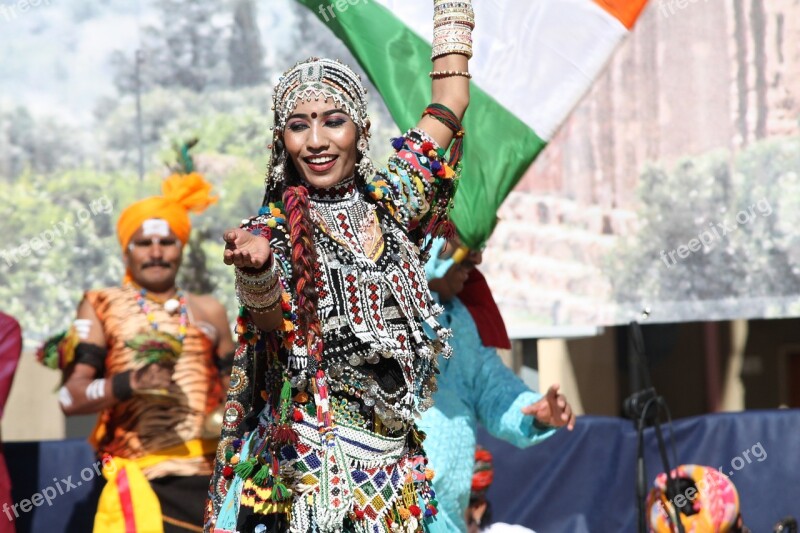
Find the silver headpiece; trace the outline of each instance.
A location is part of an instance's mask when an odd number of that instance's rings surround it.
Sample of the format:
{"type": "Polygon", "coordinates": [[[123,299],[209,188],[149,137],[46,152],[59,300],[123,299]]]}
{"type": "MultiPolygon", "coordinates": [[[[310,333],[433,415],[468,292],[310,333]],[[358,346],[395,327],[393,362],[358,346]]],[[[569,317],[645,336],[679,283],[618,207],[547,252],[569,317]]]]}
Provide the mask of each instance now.
{"type": "Polygon", "coordinates": [[[342,107],[360,128],[365,128],[367,121],[366,91],[358,74],[340,61],[322,58],[311,58],[297,64],[282,75],[273,95],[273,107],[276,113],[275,129],[283,130],[287,120],[300,101],[323,100],[330,99],[338,106],[342,107]]]}
{"type": "Polygon", "coordinates": [[[357,149],[362,155],[358,168],[361,175],[365,176],[374,172],[374,168],[367,154],[368,149],[367,126],[369,122],[366,103],[366,90],[359,75],[340,61],[323,58],[310,58],[295,65],[280,77],[273,95],[274,124],[273,131],[272,154],[266,180],[267,194],[264,202],[279,200],[279,190],[285,178],[287,155],[281,139],[281,134],[289,118],[301,101],[330,100],[347,113],[356,125],[360,136],[357,143],[357,149]]]}

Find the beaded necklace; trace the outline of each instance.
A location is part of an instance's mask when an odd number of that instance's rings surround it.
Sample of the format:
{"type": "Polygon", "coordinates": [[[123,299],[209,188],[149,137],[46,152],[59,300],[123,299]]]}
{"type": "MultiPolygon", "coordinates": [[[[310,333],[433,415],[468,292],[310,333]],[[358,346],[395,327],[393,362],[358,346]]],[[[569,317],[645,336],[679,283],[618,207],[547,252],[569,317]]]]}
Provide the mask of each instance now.
{"type": "Polygon", "coordinates": [[[343,179],[338,183],[327,188],[319,188],[307,183],[304,184],[308,191],[309,197],[312,201],[323,202],[334,202],[352,198],[355,194],[356,190],[356,181],[355,174],[343,179]]]}
{"type": "MultiPolygon", "coordinates": [[[[176,294],[178,306],[180,310],[179,325],[179,330],[177,340],[182,343],[186,335],[188,320],[188,315],[185,296],[179,288],[176,294]]],[[[147,291],[142,288],[137,294],[137,303],[142,311],[145,315],[153,331],[158,331],[158,324],[155,320],[154,314],[147,302],[147,291]]],[[[175,309],[174,305],[168,305],[172,302],[176,302],[176,298],[171,298],[161,305],[168,313],[172,314],[175,309]]]]}

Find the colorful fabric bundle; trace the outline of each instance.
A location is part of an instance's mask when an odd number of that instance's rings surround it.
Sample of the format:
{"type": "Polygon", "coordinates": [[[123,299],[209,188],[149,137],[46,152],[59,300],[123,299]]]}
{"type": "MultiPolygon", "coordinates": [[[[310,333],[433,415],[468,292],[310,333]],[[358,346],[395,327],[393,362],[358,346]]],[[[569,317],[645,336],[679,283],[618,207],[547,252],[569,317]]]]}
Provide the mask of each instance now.
{"type": "Polygon", "coordinates": [[[740,531],[739,497],[733,482],[722,473],[710,467],[690,464],[678,466],[671,475],[678,478],[679,493],[669,498],[667,488],[667,478],[665,473],[659,474],[655,480],[654,487],[648,495],[647,503],[649,528],[655,533],[672,533],[676,531],[672,515],[680,510],[680,518],[686,533],[723,533],[740,531]]]}

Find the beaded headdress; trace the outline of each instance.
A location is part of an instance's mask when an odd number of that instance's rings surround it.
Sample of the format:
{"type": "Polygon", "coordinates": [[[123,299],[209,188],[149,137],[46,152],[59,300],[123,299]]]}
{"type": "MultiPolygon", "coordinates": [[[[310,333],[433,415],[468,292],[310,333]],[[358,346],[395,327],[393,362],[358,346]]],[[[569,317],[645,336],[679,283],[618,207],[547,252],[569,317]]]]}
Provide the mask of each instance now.
{"type": "Polygon", "coordinates": [[[280,77],[273,94],[274,125],[273,130],[272,155],[267,176],[267,197],[280,194],[284,177],[287,156],[280,135],[292,113],[300,102],[315,100],[330,100],[347,113],[356,125],[360,136],[358,149],[363,153],[366,147],[363,140],[369,120],[366,102],[366,90],[359,75],[346,65],[336,60],[313,57],[295,64],[280,77]]]}

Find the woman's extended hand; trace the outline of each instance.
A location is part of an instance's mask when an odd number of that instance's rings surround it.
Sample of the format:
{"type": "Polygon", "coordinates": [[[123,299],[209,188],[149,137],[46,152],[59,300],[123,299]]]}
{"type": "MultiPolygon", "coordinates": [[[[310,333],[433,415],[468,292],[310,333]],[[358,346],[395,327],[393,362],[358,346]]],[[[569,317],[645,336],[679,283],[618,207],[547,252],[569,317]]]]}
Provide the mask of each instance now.
{"type": "Polygon", "coordinates": [[[252,234],[245,230],[238,228],[226,231],[223,236],[226,243],[225,247],[223,261],[228,265],[233,265],[239,268],[249,268],[260,269],[266,264],[270,257],[271,253],[269,242],[266,238],[252,234]]]}

